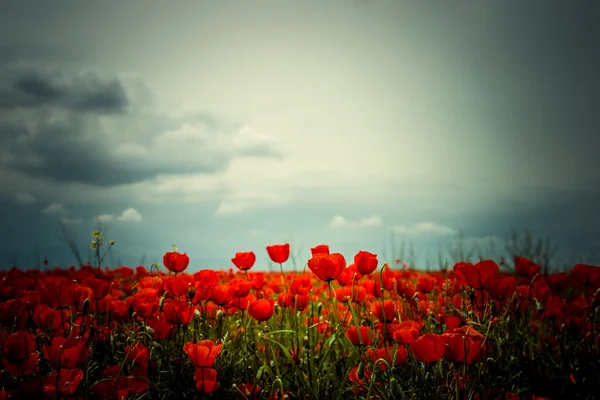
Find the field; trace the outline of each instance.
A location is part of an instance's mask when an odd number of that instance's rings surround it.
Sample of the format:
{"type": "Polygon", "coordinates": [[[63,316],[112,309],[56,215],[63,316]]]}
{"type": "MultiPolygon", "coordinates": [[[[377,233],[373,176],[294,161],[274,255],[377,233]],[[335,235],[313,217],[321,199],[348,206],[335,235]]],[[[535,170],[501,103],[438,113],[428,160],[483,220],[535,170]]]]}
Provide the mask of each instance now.
{"type": "Polygon", "coordinates": [[[290,245],[267,246],[270,259],[281,267],[279,272],[252,272],[256,258],[253,252],[236,253],[229,271],[204,270],[188,274],[189,255],[173,251],[165,253],[162,266],[108,269],[87,265],[65,269],[47,267],[26,271],[15,268],[0,272],[1,375],[0,398],[103,399],[170,399],[187,398],[292,399],[297,398],[320,399],[356,398],[381,399],[598,399],[600,347],[598,342],[600,267],[578,264],[565,273],[544,274],[540,266],[525,258],[515,257],[507,273],[491,260],[458,263],[440,272],[415,272],[398,259],[391,266],[364,250],[349,261],[323,244],[312,249],[303,272],[286,272],[290,245]]]}

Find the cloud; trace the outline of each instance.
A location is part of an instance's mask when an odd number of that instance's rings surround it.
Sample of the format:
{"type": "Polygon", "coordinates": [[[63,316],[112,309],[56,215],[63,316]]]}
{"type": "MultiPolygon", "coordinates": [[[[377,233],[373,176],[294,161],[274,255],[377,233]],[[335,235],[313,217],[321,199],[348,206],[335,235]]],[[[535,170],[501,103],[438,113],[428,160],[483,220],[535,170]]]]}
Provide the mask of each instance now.
{"type": "Polygon", "coordinates": [[[28,193],[22,192],[17,192],[19,193],[15,193],[14,197],[16,202],[21,205],[28,205],[32,204],[36,202],[36,200],[34,196],[28,193]]]}
{"type": "Polygon", "coordinates": [[[50,106],[64,109],[101,114],[121,113],[126,111],[129,102],[123,85],[117,79],[101,79],[98,75],[87,73],[81,73],[77,75],[66,75],[61,73],[45,71],[34,67],[30,67],[23,70],[16,70],[12,69],[11,74],[3,79],[8,83],[0,92],[0,109],[11,110],[23,108],[38,108],[44,106],[50,106]]]}
{"type": "Polygon", "coordinates": [[[258,190],[246,190],[244,191],[238,191],[227,194],[220,203],[216,211],[216,215],[225,215],[238,214],[248,210],[268,206],[276,206],[285,204],[289,201],[289,197],[284,193],[263,192],[258,190]]]}
{"type": "Polygon", "coordinates": [[[142,217],[141,215],[136,209],[132,208],[128,208],[122,212],[121,215],[116,218],[118,221],[123,222],[140,222],[142,221],[142,217]]]}
{"type": "Polygon", "coordinates": [[[100,78],[95,74],[64,70],[50,71],[39,68],[13,66],[8,74],[0,74],[0,167],[34,177],[49,179],[55,182],[80,183],[102,187],[148,181],[160,175],[217,174],[225,172],[234,158],[281,158],[276,141],[268,135],[244,124],[233,123],[206,113],[190,113],[174,117],[147,106],[145,86],[137,80],[129,82],[126,77],[100,78]]]}
{"type": "Polygon", "coordinates": [[[46,215],[63,215],[68,213],[68,212],[61,203],[54,203],[49,205],[43,210],[41,212],[46,215]]]}
{"type": "Polygon", "coordinates": [[[398,225],[393,228],[394,232],[403,235],[427,235],[440,236],[453,235],[457,233],[456,230],[448,226],[439,224],[429,221],[425,222],[417,223],[409,227],[407,227],[402,225],[398,225]]]}
{"type": "Polygon", "coordinates": [[[378,216],[373,216],[365,218],[358,220],[347,220],[344,216],[340,215],[335,215],[328,225],[332,228],[350,228],[354,227],[363,228],[367,228],[378,227],[382,225],[382,219],[378,216]]]}
{"type": "Polygon", "coordinates": [[[136,223],[142,221],[142,216],[136,209],[132,208],[126,208],[121,214],[117,216],[110,214],[102,214],[97,216],[92,220],[97,221],[102,223],[115,221],[122,222],[131,222],[136,223]]]}

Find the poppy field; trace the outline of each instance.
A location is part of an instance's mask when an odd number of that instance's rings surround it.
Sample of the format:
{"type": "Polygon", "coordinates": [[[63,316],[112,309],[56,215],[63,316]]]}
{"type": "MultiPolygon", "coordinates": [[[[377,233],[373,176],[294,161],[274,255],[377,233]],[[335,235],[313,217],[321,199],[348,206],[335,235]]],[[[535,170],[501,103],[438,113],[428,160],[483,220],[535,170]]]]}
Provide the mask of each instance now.
{"type": "Polygon", "coordinates": [[[598,399],[600,378],[599,311],[600,267],[578,263],[566,272],[545,274],[541,265],[522,257],[515,257],[511,266],[499,266],[494,260],[463,261],[434,272],[417,271],[397,260],[389,264],[369,251],[360,251],[350,260],[322,245],[313,247],[302,272],[293,272],[287,266],[290,253],[289,243],[265,247],[270,258],[280,269],[276,272],[257,272],[255,252],[236,253],[230,270],[204,269],[194,273],[186,272],[193,263],[185,252],[165,252],[162,265],[111,268],[85,265],[79,267],[0,270],[0,399],[46,398],[51,399],[331,399],[348,398],[381,399],[598,399]]]}

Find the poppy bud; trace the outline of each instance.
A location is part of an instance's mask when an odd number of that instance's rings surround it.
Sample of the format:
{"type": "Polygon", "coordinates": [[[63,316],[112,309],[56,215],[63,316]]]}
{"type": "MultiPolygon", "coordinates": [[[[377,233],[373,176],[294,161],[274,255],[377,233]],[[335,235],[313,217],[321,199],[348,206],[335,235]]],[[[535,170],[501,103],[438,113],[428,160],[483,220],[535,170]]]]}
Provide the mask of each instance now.
{"type": "Polygon", "coordinates": [[[364,379],[364,363],[361,361],[359,364],[357,372],[357,375],[360,380],[364,379]]]}
{"type": "Polygon", "coordinates": [[[319,301],[317,308],[317,312],[318,310],[317,314],[320,315],[323,307],[323,304],[320,302],[319,301]]]}
{"type": "Polygon", "coordinates": [[[151,335],[154,335],[155,332],[153,328],[147,325],[145,327],[147,333],[151,335]]]}
{"type": "Polygon", "coordinates": [[[83,303],[82,306],[82,311],[84,315],[87,314],[88,309],[89,311],[90,302],[89,298],[86,298],[83,303]]]}

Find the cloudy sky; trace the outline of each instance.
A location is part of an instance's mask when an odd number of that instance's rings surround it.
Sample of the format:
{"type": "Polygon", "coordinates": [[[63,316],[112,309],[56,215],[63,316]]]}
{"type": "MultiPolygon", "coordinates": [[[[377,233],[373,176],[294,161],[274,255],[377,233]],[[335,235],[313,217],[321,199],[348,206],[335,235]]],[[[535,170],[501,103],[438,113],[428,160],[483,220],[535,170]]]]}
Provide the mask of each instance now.
{"type": "Polygon", "coordinates": [[[109,239],[116,240],[113,262],[132,263],[157,261],[173,244],[191,256],[190,269],[229,267],[235,251],[255,250],[258,269],[267,267],[266,245],[290,241],[300,267],[307,260],[310,247],[324,242],[350,258],[361,249],[396,258],[401,242],[412,244],[420,266],[463,236],[468,243],[500,242],[514,229],[528,229],[537,237],[552,237],[563,256],[587,256],[600,247],[600,120],[600,4],[589,1],[574,5],[559,1],[410,2],[374,0],[322,1],[263,1],[254,2],[154,1],[100,2],[0,2],[0,262],[7,267],[15,256],[21,265],[48,254],[51,264],[69,265],[75,261],[61,238],[60,220],[86,255],[91,232],[99,217],[109,239]],[[396,252],[390,251],[393,232],[396,252]]]}

